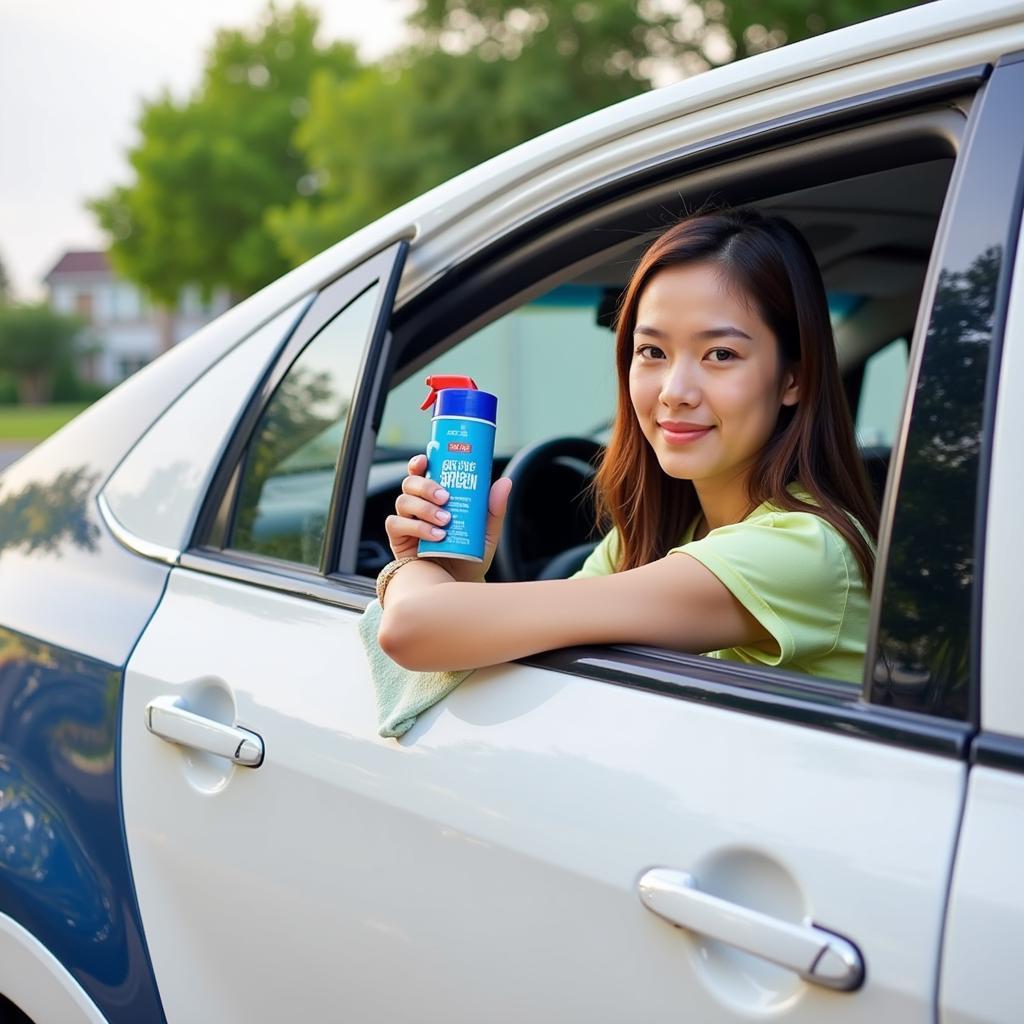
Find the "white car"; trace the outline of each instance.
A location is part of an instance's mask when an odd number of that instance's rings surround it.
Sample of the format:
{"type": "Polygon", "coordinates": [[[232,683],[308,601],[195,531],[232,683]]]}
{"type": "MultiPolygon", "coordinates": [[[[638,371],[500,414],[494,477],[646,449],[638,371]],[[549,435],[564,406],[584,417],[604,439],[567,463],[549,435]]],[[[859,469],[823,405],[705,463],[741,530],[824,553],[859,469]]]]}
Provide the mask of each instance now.
{"type": "Polygon", "coordinates": [[[1016,612],[1024,563],[1018,525],[1024,482],[1016,447],[1024,433],[1024,7],[1018,2],[941,0],[711,71],[589,116],[494,159],[383,218],[253,296],[127,382],[0,476],[0,1019],[46,1023],[333,1021],[518,1022],[1016,1022],[1024,1019],[1024,691],[1016,612]],[[496,468],[518,479],[495,579],[570,575],[595,540],[580,492],[614,409],[610,311],[643,244],[669,222],[709,200],[751,205],[788,216],[812,243],[830,295],[841,369],[884,514],[864,686],[642,647],[575,648],[476,671],[399,740],[382,739],[357,623],[388,554],[383,527],[409,457],[428,441],[422,379],[430,372],[467,373],[500,397],[496,468]]]}

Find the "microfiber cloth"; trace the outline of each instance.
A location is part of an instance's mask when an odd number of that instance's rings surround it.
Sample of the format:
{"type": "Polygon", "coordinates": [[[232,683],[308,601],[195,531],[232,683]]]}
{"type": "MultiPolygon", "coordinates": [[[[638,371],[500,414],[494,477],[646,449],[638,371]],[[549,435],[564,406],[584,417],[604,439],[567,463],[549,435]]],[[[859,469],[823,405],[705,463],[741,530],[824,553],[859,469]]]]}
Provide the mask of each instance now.
{"type": "Polygon", "coordinates": [[[358,624],[358,631],[367,655],[376,696],[379,736],[398,738],[412,727],[418,715],[445,697],[470,674],[472,670],[432,672],[420,672],[404,669],[390,658],[379,646],[378,633],[382,610],[380,603],[375,598],[367,607],[358,624]]]}

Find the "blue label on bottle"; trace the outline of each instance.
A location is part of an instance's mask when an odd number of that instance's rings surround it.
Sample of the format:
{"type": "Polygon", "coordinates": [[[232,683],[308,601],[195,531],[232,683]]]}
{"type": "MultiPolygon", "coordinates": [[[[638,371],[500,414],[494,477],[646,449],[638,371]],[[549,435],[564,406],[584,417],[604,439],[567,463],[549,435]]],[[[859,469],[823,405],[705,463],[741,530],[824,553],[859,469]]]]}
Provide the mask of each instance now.
{"type": "Polygon", "coordinates": [[[446,538],[439,542],[419,541],[418,552],[421,556],[445,556],[482,561],[484,556],[486,523],[495,430],[492,424],[472,419],[456,417],[436,417],[432,422],[432,437],[427,449],[428,466],[426,476],[449,492],[450,498],[445,507],[452,517],[446,527],[446,538]]]}

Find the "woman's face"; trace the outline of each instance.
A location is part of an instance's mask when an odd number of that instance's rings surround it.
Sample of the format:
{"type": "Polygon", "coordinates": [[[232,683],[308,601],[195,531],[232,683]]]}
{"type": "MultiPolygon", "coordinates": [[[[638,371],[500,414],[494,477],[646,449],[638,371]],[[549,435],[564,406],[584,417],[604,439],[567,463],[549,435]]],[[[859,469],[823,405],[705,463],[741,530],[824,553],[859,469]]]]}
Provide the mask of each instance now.
{"type": "Polygon", "coordinates": [[[703,263],[662,269],[648,283],[639,300],[629,376],[630,395],[637,419],[664,472],[673,478],[727,484],[742,480],[773,432],[781,407],[798,402],[795,374],[781,363],[779,342],[752,305],[724,280],[718,267],[703,263]]]}

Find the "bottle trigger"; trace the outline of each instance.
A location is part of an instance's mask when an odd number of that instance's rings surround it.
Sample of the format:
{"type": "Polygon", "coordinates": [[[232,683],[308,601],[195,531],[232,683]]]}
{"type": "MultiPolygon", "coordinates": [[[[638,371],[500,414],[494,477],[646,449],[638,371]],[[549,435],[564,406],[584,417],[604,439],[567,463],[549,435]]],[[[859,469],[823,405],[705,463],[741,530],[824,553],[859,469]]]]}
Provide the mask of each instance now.
{"type": "Polygon", "coordinates": [[[478,390],[478,386],[473,379],[467,376],[451,375],[430,375],[425,379],[425,383],[431,389],[422,405],[420,410],[427,410],[435,404],[438,392],[445,389],[456,388],[471,390],[478,390]]]}

